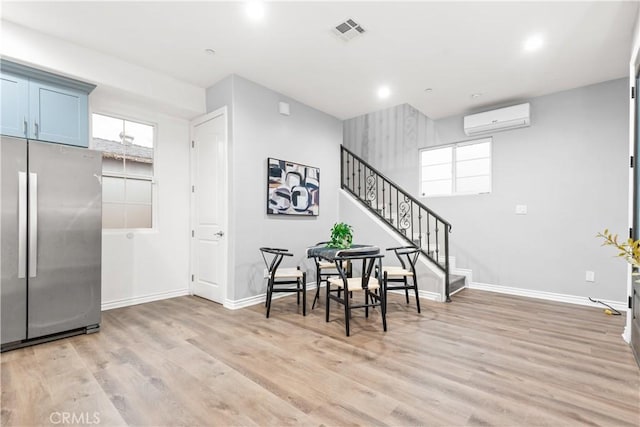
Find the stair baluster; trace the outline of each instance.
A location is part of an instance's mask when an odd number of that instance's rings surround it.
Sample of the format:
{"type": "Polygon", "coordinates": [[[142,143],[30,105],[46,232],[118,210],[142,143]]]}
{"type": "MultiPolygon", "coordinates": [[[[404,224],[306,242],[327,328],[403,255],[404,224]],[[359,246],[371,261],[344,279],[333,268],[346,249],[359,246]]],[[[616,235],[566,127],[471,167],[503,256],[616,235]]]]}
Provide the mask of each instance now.
{"type": "Polygon", "coordinates": [[[447,302],[451,301],[449,292],[450,284],[449,245],[449,235],[452,226],[433,211],[406,192],[362,159],[341,145],[341,187],[355,197],[368,209],[387,223],[400,235],[412,245],[418,245],[422,253],[441,270],[445,273],[445,297],[447,302]],[[440,255],[444,251],[444,263],[441,262],[440,255]],[[432,233],[435,233],[435,242],[433,247],[432,233]],[[392,199],[395,192],[395,207],[392,199]],[[357,163],[357,182],[356,179],[356,161],[357,163]],[[441,230],[445,236],[439,235],[441,230]],[[416,240],[415,229],[418,235],[416,240]]]}

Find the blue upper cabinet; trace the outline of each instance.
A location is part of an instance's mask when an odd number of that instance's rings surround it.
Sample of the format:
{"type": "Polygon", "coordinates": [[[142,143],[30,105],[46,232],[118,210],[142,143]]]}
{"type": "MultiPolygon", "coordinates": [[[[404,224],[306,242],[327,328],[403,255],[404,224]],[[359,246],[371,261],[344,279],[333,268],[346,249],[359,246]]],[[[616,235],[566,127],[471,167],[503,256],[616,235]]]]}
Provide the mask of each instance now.
{"type": "Polygon", "coordinates": [[[28,104],[28,79],[22,77],[0,72],[0,91],[1,107],[0,124],[3,135],[18,137],[27,137],[27,124],[29,115],[28,104]]]}
{"type": "Polygon", "coordinates": [[[59,76],[4,60],[0,60],[1,82],[2,114],[0,124],[0,134],[84,147],[88,147],[89,138],[88,125],[89,116],[88,107],[88,95],[95,86],[90,84],[59,76]]]}
{"type": "Polygon", "coordinates": [[[37,83],[32,81],[29,86],[30,98],[30,108],[31,126],[29,130],[29,138],[78,146],[88,147],[88,95],[80,91],[58,87],[42,83],[37,83]]]}

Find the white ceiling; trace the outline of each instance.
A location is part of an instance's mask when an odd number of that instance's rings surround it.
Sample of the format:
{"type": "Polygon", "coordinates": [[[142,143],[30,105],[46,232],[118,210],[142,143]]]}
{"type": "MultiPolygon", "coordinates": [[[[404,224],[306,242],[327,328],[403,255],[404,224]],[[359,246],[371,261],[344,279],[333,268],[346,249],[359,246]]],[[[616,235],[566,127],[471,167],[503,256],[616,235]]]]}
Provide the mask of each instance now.
{"type": "Polygon", "coordinates": [[[167,74],[205,89],[233,72],[337,117],[344,119],[406,102],[433,118],[438,118],[617,78],[628,75],[632,31],[637,14],[638,2],[291,2],[267,3],[264,21],[257,23],[247,19],[243,2],[2,2],[2,18],[167,74]],[[347,18],[353,18],[367,30],[364,35],[346,43],[334,36],[330,29],[347,18]],[[546,43],[540,51],[525,53],[522,48],[525,38],[534,33],[542,34],[546,43]],[[391,87],[392,95],[384,101],[377,99],[376,90],[382,83],[391,87]],[[215,49],[216,55],[204,54],[205,47],[215,49]],[[472,93],[483,93],[473,100],[472,93]]]}

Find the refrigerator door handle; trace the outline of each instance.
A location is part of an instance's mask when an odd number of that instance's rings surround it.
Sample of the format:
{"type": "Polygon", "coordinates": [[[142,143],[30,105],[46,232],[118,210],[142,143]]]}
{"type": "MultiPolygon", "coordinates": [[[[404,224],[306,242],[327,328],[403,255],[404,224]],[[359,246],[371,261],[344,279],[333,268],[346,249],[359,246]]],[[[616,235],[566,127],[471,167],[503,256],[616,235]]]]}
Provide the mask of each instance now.
{"type": "Polygon", "coordinates": [[[37,277],[37,248],[38,226],[38,196],[37,192],[38,186],[37,177],[37,173],[29,173],[29,260],[28,258],[29,266],[29,277],[37,277]]]}
{"type": "Polygon", "coordinates": [[[26,277],[27,260],[27,176],[26,172],[18,172],[18,278],[21,279],[26,277]]]}

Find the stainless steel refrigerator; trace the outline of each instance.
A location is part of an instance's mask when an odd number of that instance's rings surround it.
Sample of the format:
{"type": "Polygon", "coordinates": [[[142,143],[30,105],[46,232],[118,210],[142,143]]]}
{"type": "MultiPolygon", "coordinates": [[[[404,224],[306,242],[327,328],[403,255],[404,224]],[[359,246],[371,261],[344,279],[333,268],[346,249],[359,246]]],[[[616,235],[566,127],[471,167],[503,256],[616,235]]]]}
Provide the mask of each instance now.
{"type": "Polygon", "coordinates": [[[1,351],[77,334],[99,331],[101,309],[101,153],[83,148],[5,137],[1,137],[0,163],[1,215],[0,241],[1,274],[1,351]]]}

